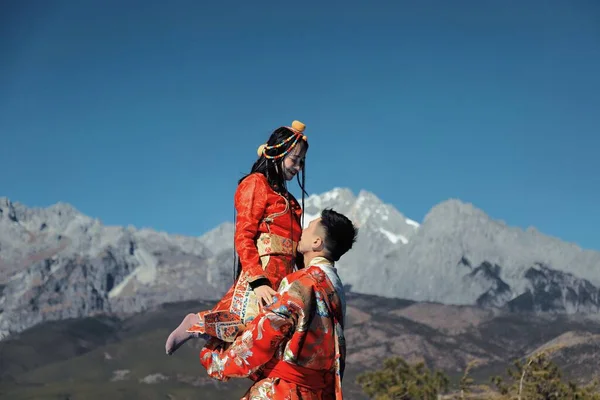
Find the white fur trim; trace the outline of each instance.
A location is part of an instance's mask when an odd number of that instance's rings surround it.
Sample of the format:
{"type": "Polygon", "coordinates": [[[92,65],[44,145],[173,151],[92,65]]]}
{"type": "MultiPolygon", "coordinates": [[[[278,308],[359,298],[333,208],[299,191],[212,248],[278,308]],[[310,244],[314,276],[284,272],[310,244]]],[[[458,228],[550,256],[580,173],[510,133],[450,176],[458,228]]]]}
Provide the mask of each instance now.
{"type": "Polygon", "coordinates": [[[343,326],[345,326],[346,309],[346,305],[344,289],[342,282],[337,273],[337,269],[333,265],[332,263],[324,258],[318,257],[311,261],[310,266],[315,266],[321,269],[327,276],[333,285],[337,293],[340,298],[342,309],[343,326]]]}

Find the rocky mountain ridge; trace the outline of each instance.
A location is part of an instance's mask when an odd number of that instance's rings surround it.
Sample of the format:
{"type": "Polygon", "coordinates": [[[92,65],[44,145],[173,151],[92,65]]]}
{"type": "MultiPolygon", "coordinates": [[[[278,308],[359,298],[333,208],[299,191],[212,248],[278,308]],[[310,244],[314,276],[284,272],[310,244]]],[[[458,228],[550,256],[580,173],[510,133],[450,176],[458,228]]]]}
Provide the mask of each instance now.
{"type": "MultiPolygon", "coordinates": [[[[337,264],[341,278],[354,292],[423,301],[505,308],[509,310],[568,313],[580,312],[597,313],[600,303],[600,253],[586,250],[544,235],[533,229],[524,231],[493,220],[472,205],[451,199],[433,207],[420,225],[367,191],[361,191],[356,197],[350,190],[338,188],[324,194],[310,196],[305,203],[305,224],[327,206],[349,215],[360,228],[359,239],[354,249],[337,264]]],[[[233,255],[233,223],[227,222],[200,237],[172,235],[147,229],[105,226],[98,220],[84,215],[68,204],[60,203],[47,208],[30,208],[0,197],[0,338],[43,322],[106,313],[121,315],[135,313],[165,302],[219,298],[232,283],[233,255]]]]}
{"type": "Polygon", "coordinates": [[[387,255],[390,264],[385,266],[391,271],[401,271],[404,279],[393,280],[393,284],[382,293],[402,293],[403,297],[420,301],[425,300],[456,304],[476,304],[480,302],[491,305],[500,306],[529,292],[535,303],[534,309],[598,312],[598,299],[600,283],[600,252],[584,250],[577,246],[543,234],[532,228],[524,230],[491,219],[482,211],[469,204],[454,200],[449,200],[434,207],[428,214],[412,240],[406,245],[387,255]],[[551,304],[562,303],[557,309],[551,304]]]}
{"type": "Polygon", "coordinates": [[[232,264],[231,247],[226,253],[217,246],[209,247],[210,238],[228,228],[224,226],[206,234],[206,239],[173,235],[146,229],[105,226],[98,220],[83,215],[69,205],[62,203],[43,209],[32,209],[4,198],[0,202],[0,338],[46,321],[83,317],[100,313],[131,314],[165,302],[193,299],[215,299],[222,295],[232,281],[231,268],[223,268],[232,264]]]}

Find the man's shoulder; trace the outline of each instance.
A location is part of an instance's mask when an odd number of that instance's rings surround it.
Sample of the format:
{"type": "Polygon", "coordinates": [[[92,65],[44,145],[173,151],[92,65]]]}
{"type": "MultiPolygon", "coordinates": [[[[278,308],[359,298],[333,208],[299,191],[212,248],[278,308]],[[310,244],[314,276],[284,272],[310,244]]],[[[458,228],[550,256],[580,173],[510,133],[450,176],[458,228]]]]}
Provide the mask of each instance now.
{"type": "Polygon", "coordinates": [[[322,281],[325,276],[325,274],[322,269],[317,266],[309,265],[309,266],[301,269],[292,273],[292,274],[288,275],[288,279],[290,282],[300,280],[322,281]]]}
{"type": "Polygon", "coordinates": [[[287,275],[284,279],[284,282],[290,285],[293,283],[299,283],[308,278],[309,276],[307,273],[307,268],[304,268],[287,275]]]}
{"type": "Polygon", "coordinates": [[[305,290],[313,288],[323,282],[327,279],[326,275],[320,267],[316,266],[308,266],[308,267],[301,269],[290,274],[285,277],[281,283],[280,290],[286,291],[292,284],[297,287],[301,286],[305,288],[305,290]]]}
{"type": "Polygon", "coordinates": [[[296,271],[290,274],[283,278],[279,287],[279,292],[284,292],[288,290],[292,286],[298,287],[302,287],[306,290],[311,288],[314,284],[314,275],[315,271],[311,271],[311,267],[307,267],[296,271]]]}

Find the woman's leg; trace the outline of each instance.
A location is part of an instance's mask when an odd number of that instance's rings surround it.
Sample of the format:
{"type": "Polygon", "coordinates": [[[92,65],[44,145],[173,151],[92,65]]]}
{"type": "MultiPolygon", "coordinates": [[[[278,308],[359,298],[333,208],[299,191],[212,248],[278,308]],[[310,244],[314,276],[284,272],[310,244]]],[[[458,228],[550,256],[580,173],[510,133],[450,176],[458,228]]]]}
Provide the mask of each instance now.
{"type": "Polygon", "coordinates": [[[187,332],[188,329],[194,325],[200,322],[199,314],[190,313],[185,317],[181,323],[169,336],[166,342],[165,346],[166,354],[171,355],[182,345],[188,340],[194,337],[198,337],[199,333],[187,332]]]}

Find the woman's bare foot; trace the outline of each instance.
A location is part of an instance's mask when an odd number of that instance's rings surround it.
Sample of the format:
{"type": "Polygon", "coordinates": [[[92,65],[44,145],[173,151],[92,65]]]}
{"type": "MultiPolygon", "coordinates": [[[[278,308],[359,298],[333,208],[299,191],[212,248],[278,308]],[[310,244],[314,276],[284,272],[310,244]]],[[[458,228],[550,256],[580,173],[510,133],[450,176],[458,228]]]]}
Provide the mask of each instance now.
{"type": "Polygon", "coordinates": [[[198,337],[198,335],[194,333],[190,333],[185,331],[200,321],[197,314],[190,313],[185,317],[181,323],[169,336],[166,342],[165,349],[167,355],[172,355],[180,346],[193,337],[198,337]]]}

